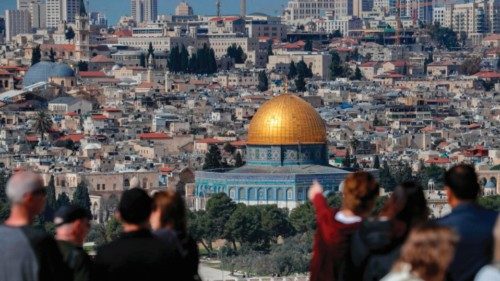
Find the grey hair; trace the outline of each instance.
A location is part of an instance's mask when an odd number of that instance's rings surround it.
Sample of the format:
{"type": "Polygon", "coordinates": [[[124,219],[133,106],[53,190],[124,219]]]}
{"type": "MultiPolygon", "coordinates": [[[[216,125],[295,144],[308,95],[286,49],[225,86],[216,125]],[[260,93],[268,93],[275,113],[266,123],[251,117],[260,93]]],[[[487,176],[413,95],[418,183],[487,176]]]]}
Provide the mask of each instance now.
{"type": "Polygon", "coordinates": [[[25,195],[34,191],[38,189],[43,186],[43,182],[39,175],[32,172],[19,172],[11,177],[7,183],[6,190],[6,194],[10,202],[14,204],[21,203],[25,195]]]}

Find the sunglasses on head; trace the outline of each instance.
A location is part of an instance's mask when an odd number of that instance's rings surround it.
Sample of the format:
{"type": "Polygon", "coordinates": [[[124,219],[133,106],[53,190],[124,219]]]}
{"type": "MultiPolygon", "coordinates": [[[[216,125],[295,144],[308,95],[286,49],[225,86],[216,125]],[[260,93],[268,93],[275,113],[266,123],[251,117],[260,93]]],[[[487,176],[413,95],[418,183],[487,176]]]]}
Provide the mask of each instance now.
{"type": "Polygon", "coordinates": [[[47,193],[46,189],[44,188],[40,188],[32,192],[33,195],[41,195],[45,196],[47,193]]]}

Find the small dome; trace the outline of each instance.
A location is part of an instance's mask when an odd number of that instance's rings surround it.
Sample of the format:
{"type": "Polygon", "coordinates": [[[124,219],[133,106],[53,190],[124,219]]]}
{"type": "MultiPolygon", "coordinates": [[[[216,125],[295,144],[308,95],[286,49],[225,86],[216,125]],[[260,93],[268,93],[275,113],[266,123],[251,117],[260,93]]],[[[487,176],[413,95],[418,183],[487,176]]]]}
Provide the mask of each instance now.
{"type": "Polygon", "coordinates": [[[30,86],[37,83],[42,82],[46,82],[52,77],[74,77],[75,73],[73,69],[69,66],[67,64],[42,61],[30,67],[25,76],[23,81],[24,87],[30,86]]]}
{"type": "Polygon", "coordinates": [[[253,117],[249,127],[247,144],[252,145],[284,145],[307,144],[325,144],[327,141],[325,124],[322,118],[310,104],[301,98],[297,96],[289,94],[283,94],[263,104],[253,117]]]}

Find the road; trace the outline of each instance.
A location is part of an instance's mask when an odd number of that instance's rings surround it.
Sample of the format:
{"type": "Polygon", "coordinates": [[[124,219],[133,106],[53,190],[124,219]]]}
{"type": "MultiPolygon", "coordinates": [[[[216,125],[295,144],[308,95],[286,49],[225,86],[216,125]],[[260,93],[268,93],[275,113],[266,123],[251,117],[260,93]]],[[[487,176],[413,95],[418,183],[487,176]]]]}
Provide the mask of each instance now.
{"type": "Polygon", "coordinates": [[[202,263],[200,263],[199,269],[199,273],[203,281],[209,281],[230,280],[235,280],[235,278],[228,275],[231,273],[227,271],[221,271],[221,270],[210,267],[202,263]]]}

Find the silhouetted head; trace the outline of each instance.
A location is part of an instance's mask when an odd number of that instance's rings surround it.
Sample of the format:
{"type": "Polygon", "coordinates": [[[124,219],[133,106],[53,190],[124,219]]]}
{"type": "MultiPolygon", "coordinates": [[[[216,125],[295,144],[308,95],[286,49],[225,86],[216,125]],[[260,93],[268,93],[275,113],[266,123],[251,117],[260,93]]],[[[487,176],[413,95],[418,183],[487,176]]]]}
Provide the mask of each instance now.
{"type": "Polygon", "coordinates": [[[137,188],[133,188],[124,192],[119,203],[118,210],[121,219],[124,223],[136,225],[141,225],[147,223],[152,210],[152,200],[149,196],[143,189],[137,188]]]}
{"type": "Polygon", "coordinates": [[[450,201],[450,204],[454,205],[454,200],[459,201],[475,201],[478,197],[481,189],[479,184],[478,177],[473,166],[465,164],[459,164],[446,171],[444,177],[444,185],[448,192],[448,196],[450,201]]]}

